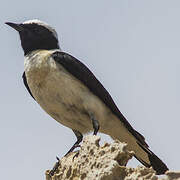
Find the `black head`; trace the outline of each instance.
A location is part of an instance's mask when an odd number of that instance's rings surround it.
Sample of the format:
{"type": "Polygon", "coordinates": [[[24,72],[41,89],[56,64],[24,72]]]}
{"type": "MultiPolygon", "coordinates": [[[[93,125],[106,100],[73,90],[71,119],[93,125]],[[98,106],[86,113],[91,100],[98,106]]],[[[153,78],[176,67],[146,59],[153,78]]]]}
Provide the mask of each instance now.
{"type": "Polygon", "coordinates": [[[59,49],[58,39],[56,31],[51,27],[47,24],[41,21],[37,20],[31,20],[20,24],[18,24],[7,22],[6,24],[10,26],[19,32],[22,47],[24,51],[25,56],[26,55],[31,52],[35,50],[42,49],[46,50],[59,49]]]}

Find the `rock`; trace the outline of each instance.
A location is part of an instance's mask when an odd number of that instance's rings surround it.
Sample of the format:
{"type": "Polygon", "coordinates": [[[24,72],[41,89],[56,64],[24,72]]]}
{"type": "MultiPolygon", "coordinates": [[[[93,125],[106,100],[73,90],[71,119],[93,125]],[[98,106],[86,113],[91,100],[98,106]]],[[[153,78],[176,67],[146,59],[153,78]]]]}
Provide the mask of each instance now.
{"type": "MultiPolygon", "coordinates": [[[[127,145],[117,140],[110,144],[106,143],[100,147],[99,141],[100,143],[100,137],[90,135],[85,137],[82,143],[81,147],[79,151],[73,152],[68,155],[60,160],[55,166],[56,171],[52,177],[50,174],[50,170],[46,170],[46,180],[159,180],[158,176],[155,175],[155,171],[151,168],[148,168],[140,166],[136,168],[130,168],[126,167],[127,162],[133,157],[134,153],[127,150],[127,145]]],[[[160,180],[180,180],[180,172],[172,172],[168,171],[165,177],[160,180]]]]}
{"type": "Polygon", "coordinates": [[[167,175],[166,178],[162,179],[165,180],[180,180],[180,172],[167,171],[166,174],[167,175]]]}

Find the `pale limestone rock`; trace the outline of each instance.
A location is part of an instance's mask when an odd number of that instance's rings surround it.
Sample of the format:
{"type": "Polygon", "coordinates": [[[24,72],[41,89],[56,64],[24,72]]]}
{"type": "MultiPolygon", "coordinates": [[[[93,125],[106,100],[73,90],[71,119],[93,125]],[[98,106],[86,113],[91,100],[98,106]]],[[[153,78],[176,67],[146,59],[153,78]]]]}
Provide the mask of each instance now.
{"type": "Polygon", "coordinates": [[[49,176],[49,170],[46,171],[46,180],[180,180],[180,172],[173,172],[169,171],[161,178],[155,175],[155,171],[151,168],[148,168],[140,166],[136,168],[129,168],[125,166],[130,158],[131,159],[134,154],[133,152],[129,152],[126,147],[127,147],[125,143],[122,143],[117,140],[110,144],[106,142],[104,145],[100,146],[99,142],[101,137],[95,136],[86,136],[83,141],[80,149],[78,152],[74,152],[61,159],[58,167],[53,177],[49,176]]]}
{"type": "Polygon", "coordinates": [[[67,179],[76,180],[93,180],[97,179],[106,180],[119,180],[119,178],[124,179],[125,175],[126,175],[125,166],[127,163],[129,159],[131,159],[134,153],[133,152],[129,152],[126,148],[126,144],[124,143],[120,143],[119,141],[115,141],[111,144],[105,143],[105,144],[101,146],[99,145],[100,137],[96,136],[86,136],[84,139],[80,149],[78,153],[77,158],[76,156],[77,152],[72,153],[65,157],[64,157],[60,160],[60,164],[58,169],[54,176],[53,177],[49,177],[48,173],[50,172],[48,170],[46,173],[46,179],[49,180],[69,180],[67,179]]]}
{"type": "Polygon", "coordinates": [[[163,179],[161,180],[180,180],[180,172],[168,171],[166,173],[167,176],[163,179]]]}
{"type": "Polygon", "coordinates": [[[148,168],[140,166],[136,167],[138,168],[126,168],[127,175],[124,180],[158,180],[158,178],[155,174],[155,172],[152,168],[148,168]]]}

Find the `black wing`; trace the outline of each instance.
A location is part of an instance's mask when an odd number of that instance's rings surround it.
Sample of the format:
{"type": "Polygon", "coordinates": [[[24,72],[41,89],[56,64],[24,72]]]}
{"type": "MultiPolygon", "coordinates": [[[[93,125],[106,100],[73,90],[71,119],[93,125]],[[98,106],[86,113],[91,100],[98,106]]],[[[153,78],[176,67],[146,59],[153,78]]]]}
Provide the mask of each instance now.
{"type": "Polygon", "coordinates": [[[112,98],[108,92],[103,86],[97,79],[91,71],[82,63],[77,59],[70,55],[64,52],[61,52],[57,51],[53,53],[52,56],[56,62],[60,63],[66,70],[78,79],[87,86],[92,93],[98,97],[105,103],[108,108],[110,108],[113,113],[122,121],[124,125],[129,131],[132,135],[136,137],[142,145],[148,146],[145,141],[145,138],[139,133],[133,129],[133,128],[126,119],[123,115],[119,110],[114,102],[112,98]]]}
{"type": "Polygon", "coordinates": [[[36,99],[34,98],[28,85],[25,73],[25,71],[22,76],[24,84],[26,88],[34,100],[36,99]]]}

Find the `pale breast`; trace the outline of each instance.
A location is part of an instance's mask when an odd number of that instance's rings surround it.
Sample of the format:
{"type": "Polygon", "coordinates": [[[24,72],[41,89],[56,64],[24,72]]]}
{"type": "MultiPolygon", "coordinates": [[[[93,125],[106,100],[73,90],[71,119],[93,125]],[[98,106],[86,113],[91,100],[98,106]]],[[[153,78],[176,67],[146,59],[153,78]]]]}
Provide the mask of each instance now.
{"type": "Polygon", "coordinates": [[[89,90],[75,78],[74,78],[61,66],[54,61],[50,56],[49,51],[45,51],[38,53],[30,60],[26,58],[25,66],[25,70],[27,78],[27,81],[32,93],[36,100],[45,111],[56,120],[62,124],[72,129],[75,129],[85,133],[86,132],[92,129],[91,121],[88,114],[83,106],[85,98],[89,93],[89,90]]]}

